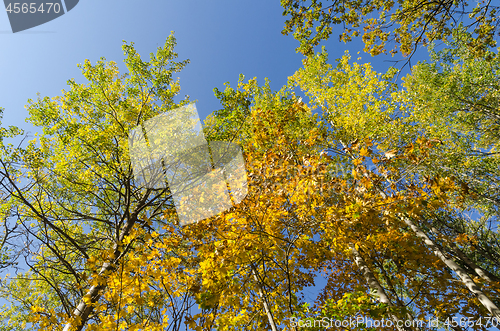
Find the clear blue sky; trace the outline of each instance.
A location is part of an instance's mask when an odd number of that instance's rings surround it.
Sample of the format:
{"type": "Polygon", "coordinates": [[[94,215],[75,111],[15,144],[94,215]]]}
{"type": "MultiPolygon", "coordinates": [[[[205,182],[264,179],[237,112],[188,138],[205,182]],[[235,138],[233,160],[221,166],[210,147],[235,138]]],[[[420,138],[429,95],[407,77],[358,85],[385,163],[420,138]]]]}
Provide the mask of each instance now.
{"type": "MultiPolygon", "coordinates": [[[[220,106],[213,93],[213,87],[223,88],[223,83],[228,81],[235,85],[240,73],[244,74],[246,79],[256,77],[262,85],[265,76],[269,78],[273,89],[279,89],[301,64],[302,56],[294,51],[298,44],[291,36],[283,36],[281,32],[285,21],[279,1],[260,0],[250,1],[151,0],[145,1],[119,0],[82,0],[73,10],[54,20],[34,28],[13,34],[5,11],[0,12],[0,107],[5,108],[3,125],[17,125],[26,129],[33,130],[24,120],[28,114],[24,108],[29,98],[36,98],[36,93],[52,97],[61,94],[61,89],[67,89],[66,81],[72,77],[78,82],[85,82],[77,65],[87,59],[94,63],[101,57],[117,62],[124,71],[122,41],[134,42],[137,50],[145,58],[159,46],[163,45],[170,31],[174,31],[178,44],[176,50],[180,59],[190,58],[191,62],[179,75],[181,84],[181,96],[188,94],[192,100],[198,99],[197,108],[202,119],[220,106]]],[[[359,43],[343,44],[334,36],[326,44],[332,62],[348,48],[355,54],[361,48],[359,43]]],[[[390,65],[381,58],[376,58],[379,70],[384,70],[390,65]]],[[[367,54],[361,54],[364,61],[374,60],[367,54]]],[[[427,52],[422,49],[421,54],[426,56],[427,52]]]]}
{"type": "MultiPolygon", "coordinates": [[[[163,45],[170,31],[174,31],[178,44],[176,49],[180,60],[189,58],[191,62],[180,75],[181,96],[188,95],[197,102],[197,108],[202,119],[221,106],[213,94],[213,87],[223,88],[223,83],[228,81],[234,86],[242,72],[247,79],[256,77],[261,85],[266,77],[270,78],[272,89],[278,90],[301,65],[302,56],[294,51],[298,44],[291,36],[283,36],[281,32],[285,21],[279,1],[261,0],[246,1],[224,0],[206,1],[196,0],[120,0],[81,0],[79,4],[68,13],[50,22],[25,31],[13,34],[5,11],[0,12],[0,107],[5,108],[3,126],[16,125],[34,134],[35,130],[23,120],[28,116],[25,107],[29,98],[36,98],[37,91],[43,96],[53,97],[61,94],[61,89],[67,89],[66,81],[72,77],[78,82],[85,82],[77,65],[87,59],[94,63],[101,57],[115,61],[123,69],[122,40],[135,43],[137,51],[145,58],[159,46],[163,45]]],[[[332,63],[349,48],[355,59],[362,47],[358,41],[347,44],[339,42],[335,32],[331,39],[325,43],[332,63]]],[[[376,70],[385,71],[393,59],[389,56],[373,58],[361,52],[362,62],[373,62],[376,70]]],[[[412,62],[427,57],[427,51],[421,48],[412,62]]],[[[314,299],[315,290],[306,291],[307,299],[314,299]]]]}

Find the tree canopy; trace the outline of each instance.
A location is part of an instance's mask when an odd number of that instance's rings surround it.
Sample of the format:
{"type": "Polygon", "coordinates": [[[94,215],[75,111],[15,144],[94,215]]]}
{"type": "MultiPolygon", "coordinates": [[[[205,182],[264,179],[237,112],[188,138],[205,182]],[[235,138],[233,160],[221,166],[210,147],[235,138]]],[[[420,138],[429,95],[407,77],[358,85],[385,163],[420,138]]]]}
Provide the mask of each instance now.
{"type": "Polygon", "coordinates": [[[462,27],[473,32],[474,38],[464,41],[472,52],[481,57],[488,48],[496,45],[495,36],[498,30],[498,23],[497,12],[499,7],[490,0],[477,1],[475,6],[464,0],[457,0],[453,1],[443,0],[432,1],[424,0],[415,1],[411,0],[388,1],[382,0],[354,0],[340,1],[336,0],[324,1],[282,0],[283,14],[287,19],[282,33],[287,34],[293,32],[294,37],[299,41],[301,45],[296,49],[306,55],[313,55],[313,47],[332,36],[334,26],[341,25],[340,41],[349,42],[354,37],[361,37],[365,46],[364,50],[374,55],[388,52],[393,55],[399,51],[404,57],[411,55],[416,49],[418,45],[427,45],[431,42],[442,40],[449,40],[456,29],[462,27]],[[392,49],[388,47],[388,43],[394,43],[392,49]]]}
{"type": "MultiPolygon", "coordinates": [[[[222,106],[205,119],[202,130],[215,160],[215,142],[230,142],[243,148],[247,190],[240,202],[213,216],[186,225],[179,221],[171,184],[148,188],[133,172],[129,142],[133,131],[148,121],[191,103],[189,99],[173,102],[181,87],[172,77],[190,62],[177,60],[173,33],[147,62],[136,52],[133,43],[123,45],[127,73],[120,73],[116,63],[103,58],[95,64],[86,61],[80,66],[87,83],[79,85],[72,79],[60,96],[28,100],[29,122],[41,129],[34,138],[16,147],[3,143],[4,139],[23,135],[20,129],[12,127],[0,130],[0,182],[2,229],[0,267],[13,271],[1,281],[0,296],[11,303],[0,309],[0,330],[238,330],[323,330],[328,327],[316,321],[361,318],[365,322],[345,327],[350,330],[374,330],[367,320],[391,321],[379,330],[413,330],[462,329],[455,321],[464,317],[470,330],[488,330],[487,317],[500,319],[500,288],[498,216],[499,198],[499,120],[498,51],[486,50],[482,57],[461,40],[480,41],[464,31],[449,42],[446,49],[433,53],[430,61],[419,63],[400,86],[392,82],[395,69],[380,74],[370,65],[353,62],[348,52],[332,66],[325,50],[311,55],[279,91],[241,75],[236,86],[214,91],[222,106]],[[318,277],[325,280],[314,302],[306,299],[305,291],[318,284],[318,277]],[[432,321],[436,324],[405,325],[405,321],[432,321]],[[299,88],[309,100],[296,96],[299,88]]],[[[383,4],[351,2],[351,24],[361,24],[358,10],[367,15],[383,4]]],[[[417,21],[397,33],[421,28],[431,34],[441,23],[417,21]]],[[[400,7],[417,6],[420,14],[429,11],[445,16],[442,9],[398,1],[400,7]]],[[[483,3],[476,15],[485,14],[478,24],[491,24],[486,15],[495,9],[483,3]]],[[[383,12],[388,15],[395,3],[387,3],[383,12]]],[[[460,4],[443,3],[448,10],[460,4]]]]}

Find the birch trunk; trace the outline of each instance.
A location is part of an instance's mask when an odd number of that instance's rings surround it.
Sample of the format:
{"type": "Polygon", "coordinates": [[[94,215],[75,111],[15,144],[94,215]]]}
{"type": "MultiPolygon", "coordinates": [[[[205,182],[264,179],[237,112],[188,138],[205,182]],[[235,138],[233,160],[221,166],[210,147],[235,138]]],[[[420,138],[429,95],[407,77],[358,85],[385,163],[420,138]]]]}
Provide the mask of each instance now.
{"type": "MultiPolygon", "coordinates": [[[[382,286],[380,284],[369,268],[363,258],[359,253],[353,244],[351,244],[350,247],[353,254],[355,262],[362,272],[368,284],[370,289],[376,293],[378,297],[380,302],[393,306],[393,305],[382,286]]],[[[393,319],[394,324],[399,331],[410,330],[404,326],[403,322],[403,326],[399,326],[397,322],[401,321],[397,316],[390,314],[392,321],[393,319]]]]}
{"type": "MultiPolygon", "coordinates": [[[[477,275],[487,282],[492,282],[493,280],[488,275],[485,270],[480,267],[473,261],[468,258],[460,249],[455,243],[451,242],[450,241],[450,245],[452,248],[453,252],[455,252],[460,259],[472,269],[476,272],[477,275]]],[[[500,281],[497,277],[496,281],[500,281]]]]}
{"type": "MultiPolygon", "coordinates": [[[[99,285],[91,287],[85,296],[90,299],[90,304],[87,304],[82,298],[79,304],[73,313],[73,315],[80,318],[80,323],[75,326],[75,331],[81,331],[85,325],[94,308],[94,304],[98,301],[101,296],[103,291],[107,287],[103,284],[99,284],[99,285]]],[[[112,272],[115,268],[114,264],[118,261],[122,252],[118,243],[122,242],[124,239],[130,232],[137,219],[137,215],[133,214],[127,221],[118,241],[114,246],[114,259],[110,262],[104,263],[99,273],[101,275],[107,272],[112,272]]],[[[70,331],[72,327],[72,323],[67,323],[62,331],[70,331]]]]}
{"type": "Polygon", "coordinates": [[[457,264],[452,260],[447,258],[441,251],[433,241],[421,230],[407,217],[403,217],[403,221],[416,233],[416,235],[424,240],[425,244],[429,246],[436,256],[438,256],[442,261],[444,263],[457,274],[463,283],[478,299],[485,308],[490,312],[492,316],[500,318],[500,310],[479,288],[464,270],[457,264]]]}
{"type": "MultiPolygon", "coordinates": [[[[495,278],[495,281],[500,281],[500,279],[497,278],[493,275],[489,276],[487,271],[477,265],[474,261],[470,260],[454,242],[446,239],[446,243],[451,247],[451,251],[457,255],[460,260],[461,260],[470,268],[481,278],[485,281],[490,283],[493,281],[491,277],[495,278]]],[[[433,227],[431,230],[434,234],[438,235],[438,230],[433,227]]]]}
{"type": "Polygon", "coordinates": [[[271,327],[272,331],[278,331],[277,327],[274,320],[273,316],[268,304],[267,297],[261,285],[261,282],[257,274],[256,269],[253,265],[254,264],[251,264],[251,268],[253,277],[257,284],[259,296],[260,296],[263,302],[263,305],[271,327]]]}

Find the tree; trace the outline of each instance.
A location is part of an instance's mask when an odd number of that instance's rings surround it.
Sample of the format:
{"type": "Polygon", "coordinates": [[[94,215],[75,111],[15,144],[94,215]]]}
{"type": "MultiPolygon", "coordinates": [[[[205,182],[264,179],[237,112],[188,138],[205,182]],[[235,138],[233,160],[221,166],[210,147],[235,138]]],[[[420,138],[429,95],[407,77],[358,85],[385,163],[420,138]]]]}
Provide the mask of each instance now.
{"type": "Polygon", "coordinates": [[[432,60],[420,63],[414,67],[412,74],[407,76],[404,83],[404,96],[410,101],[406,113],[412,115],[407,121],[418,121],[420,129],[433,136],[447,142],[442,148],[440,165],[434,170],[456,176],[467,185],[468,189],[477,194],[482,206],[478,208],[491,215],[498,212],[499,202],[497,198],[499,191],[498,169],[499,161],[498,155],[500,128],[498,85],[499,67],[498,52],[489,52],[484,59],[476,59],[462,41],[472,39],[469,34],[463,32],[455,36],[449,47],[439,52],[431,52],[432,60]]]}
{"type": "Polygon", "coordinates": [[[498,7],[488,0],[477,2],[476,6],[471,6],[465,1],[450,1],[446,0],[432,1],[409,1],[405,0],[391,1],[378,0],[320,1],[282,0],[281,4],[284,9],[283,16],[289,16],[281,33],[286,34],[293,32],[300,45],[297,50],[308,56],[313,54],[313,47],[318,45],[323,40],[327,40],[333,32],[332,25],[342,25],[342,32],[339,36],[340,40],[346,42],[361,35],[365,46],[365,51],[373,55],[388,52],[387,42],[394,42],[395,46],[389,51],[393,55],[399,51],[406,57],[415,52],[419,44],[426,45],[432,41],[446,40],[451,36],[453,31],[461,24],[473,32],[475,37],[467,42],[467,46],[476,56],[482,56],[489,47],[495,45],[494,37],[498,28],[497,13],[498,7]]]}
{"type": "Polygon", "coordinates": [[[405,78],[403,96],[409,100],[406,114],[408,123],[420,123],[417,130],[441,140],[442,144],[432,155],[430,161],[418,170],[423,176],[454,176],[460,184],[465,199],[461,207],[453,213],[443,213],[426,215],[434,232],[447,233],[461,239],[456,242],[449,241],[442,243],[442,249],[453,255],[459,264],[475,277],[480,277],[486,286],[493,286],[499,279],[498,262],[500,258],[496,252],[499,245],[498,232],[494,225],[498,219],[499,166],[498,147],[499,130],[498,113],[498,52],[488,52],[484,58],[477,59],[462,41],[472,39],[470,35],[461,30],[448,47],[438,52],[431,51],[432,59],[428,62],[423,62],[414,67],[412,74],[405,78]],[[480,217],[471,218],[468,214],[472,212],[478,213],[480,217]]]}
{"type": "MultiPolygon", "coordinates": [[[[175,40],[172,34],[147,63],[136,52],[132,44],[123,46],[128,74],[120,76],[116,63],[102,59],[94,66],[87,60],[81,67],[88,84],[78,84],[73,80],[68,81],[70,91],[64,91],[62,96],[51,99],[47,97],[29,102],[30,123],[43,129],[43,133],[29,143],[20,156],[21,166],[15,169],[2,160],[2,190],[11,196],[11,205],[17,206],[14,215],[23,231],[25,261],[30,270],[5,280],[3,293],[12,303],[10,309],[2,313],[3,323],[13,329],[23,329],[28,321],[34,328],[57,329],[67,319],[79,331],[89,320],[98,321],[117,309],[112,305],[102,312],[93,305],[103,298],[109,275],[124,268],[126,253],[145,240],[144,235],[127,242],[127,238],[138,231],[134,226],[140,225],[151,232],[151,227],[167,222],[157,217],[173,206],[167,189],[160,190],[144,189],[134,183],[127,151],[128,131],[145,120],[162,113],[174,106],[173,97],[180,91],[179,83],[172,80],[172,74],[182,69],[188,61],[174,62],[176,54],[173,50],[175,40]],[[148,226],[145,219],[157,220],[154,225],[148,226]]],[[[140,318],[144,312],[134,312],[129,319],[140,318]]]]}
{"type": "MultiPolygon", "coordinates": [[[[62,330],[180,330],[184,324],[195,330],[265,330],[298,329],[291,319],[301,317],[310,331],[320,329],[311,319],[325,316],[341,320],[347,317],[388,318],[398,330],[423,330],[427,327],[398,325],[401,321],[434,319],[444,323],[457,315],[477,317],[497,314],[499,286],[493,253],[485,263],[480,259],[494,248],[486,241],[477,256],[467,242],[477,240],[470,231],[461,231],[458,214],[475,199],[457,176],[438,168],[437,159],[449,164],[447,145],[461,147],[466,141],[450,133],[445,124],[451,121],[455,129],[464,124],[447,112],[433,129],[426,118],[439,110],[429,106],[426,113],[417,111],[433,98],[426,91],[414,98],[413,86],[423,86],[417,75],[403,91],[390,81],[395,71],[380,75],[368,65],[351,64],[347,53],[334,68],[328,64],[326,51],[309,58],[284,87],[276,92],[252,79],[245,83],[242,75],[236,88],[214,89],[223,107],[207,118],[203,130],[211,150],[211,159],[218,164],[223,157],[215,147],[222,140],[240,145],[244,152],[246,175],[247,195],[228,210],[193,224],[179,224],[171,187],[147,188],[134,176],[128,141],[134,128],[179,106],[172,101],[181,88],[170,77],[188,62],[175,62],[175,40],[172,35],[148,62],[142,61],[132,45],[123,45],[128,74],[120,77],[116,64],[103,59],[93,66],[87,61],[81,68],[89,84],[77,84],[70,79],[70,90],[55,98],[41,98],[29,104],[30,121],[43,129],[43,133],[25,147],[2,156],[2,190],[9,198],[1,202],[7,218],[17,220],[16,234],[23,237],[25,261],[30,270],[5,279],[1,294],[12,302],[0,315],[9,329],[62,330]],[[328,281],[310,310],[302,292],[320,275],[328,281]],[[310,99],[307,106],[293,91],[298,85],[310,99]]],[[[228,185],[233,202],[239,192],[228,185]]],[[[475,330],[485,330],[485,324],[471,327],[475,330]]],[[[368,324],[353,328],[369,329],[368,324]]]]}
{"type": "MultiPolygon", "coordinates": [[[[428,171],[448,163],[447,152],[464,152],[463,145],[471,142],[451,134],[452,127],[446,126],[451,122],[459,123],[449,114],[438,118],[435,112],[442,111],[436,98],[425,98],[426,94],[419,93],[426,84],[425,79],[420,80],[422,85],[408,93],[395,90],[395,86],[389,82],[393,71],[385,75],[374,73],[368,64],[362,66],[355,63],[350,65],[348,56],[343,57],[335,70],[326,62],[328,54],[324,51],[308,59],[305,66],[292,77],[290,83],[303,89],[313,104],[319,106],[322,119],[329,123],[328,148],[340,158],[349,158],[349,141],[354,141],[356,146],[368,138],[379,145],[375,148],[357,147],[358,153],[363,156],[375,155],[376,151],[382,154],[367,164],[372,168],[377,167],[381,160],[390,159],[392,163],[389,174],[379,169],[374,173],[381,175],[386,188],[391,188],[391,193],[375,192],[379,195],[390,197],[421,187],[427,182],[439,187],[447,182],[445,192],[455,192],[440,199],[438,204],[434,206],[413,200],[421,211],[412,216],[412,221],[431,233],[435,246],[438,242],[447,252],[446,263],[453,258],[459,264],[466,265],[468,276],[477,280],[474,269],[483,274],[495,274],[497,269],[491,265],[483,271],[472,259],[469,264],[458,256],[463,248],[453,251],[450,243],[465,243],[460,238],[467,238],[465,232],[449,231],[454,222],[449,222],[450,218],[443,219],[443,215],[457,215],[473,197],[465,190],[449,185],[457,179],[448,171],[428,171]],[[411,95],[436,103],[436,108],[414,107],[411,95]],[[420,147],[429,144],[435,147],[424,153],[425,157],[412,155],[420,147]],[[406,151],[405,157],[396,157],[399,151],[406,151]],[[439,119],[436,121],[422,120],[426,116],[439,119]],[[442,223],[432,223],[437,217],[442,223]],[[449,205],[444,209],[443,200],[449,205]],[[393,171],[393,177],[387,177],[393,171]]],[[[475,314],[486,314],[483,308],[473,307],[480,303],[464,288],[456,290],[456,295],[465,299],[467,305],[446,310],[436,310],[437,302],[446,299],[453,287],[453,271],[445,267],[441,270],[434,268],[432,262],[417,272],[426,277],[420,279],[422,288],[439,289],[428,294],[408,285],[420,278],[411,271],[408,277],[401,265],[401,258],[411,260],[408,254],[412,251],[407,244],[399,244],[405,249],[392,256],[373,253],[383,251],[372,246],[364,252],[368,254],[367,266],[373,259],[376,268],[390,287],[384,291],[400,297],[394,300],[403,302],[409,297],[414,304],[413,316],[423,317],[420,312],[435,311],[435,317],[441,320],[451,317],[462,309],[462,314],[468,309],[476,310],[475,314]]],[[[336,297],[337,302],[347,303],[342,292],[333,291],[335,283],[342,283],[343,276],[336,276],[329,287],[321,307],[338,307],[329,311],[333,314],[339,314],[339,307],[331,297],[336,297]]],[[[415,235],[422,236],[403,221],[407,212],[396,212],[393,216],[398,220],[395,229],[398,233],[403,229],[412,233],[413,246],[419,242],[415,235]]],[[[496,302],[498,287],[494,280],[480,284],[496,302]]],[[[347,270],[345,264],[334,264],[333,269],[347,270]]],[[[351,198],[358,194],[354,189],[345,195],[351,198]]],[[[364,184],[359,190],[366,193],[368,187],[364,184]]],[[[352,250],[351,246],[344,244],[345,252],[352,250]]],[[[409,196],[419,196],[420,188],[409,196]]],[[[405,208],[415,209],[404,202],[405,208]]],[[[433,261],[430,257],[424,259],[419,261],[433,261]]],[[[356,230],[371,228],[367,225],[356,230]]],[[[418,256],[425,256],[424,249],[418,256]]],[[[336,241],[340,235],[333,235],[336,241]]],[[[390,214],[396,210],[391,208],[390,214]]]]}
{"type": "MultiPolygon", "coordinates": [[[[236,135],[232,135],[233,140],[244,147],[248,180],[248,194],[240,204],[229,210],[209,219],[178,229],[189,248],[177,263],[190,267],[183,270],[173,269],[169,260],[164,258],[169,248],[179,244],[162,241],[162,234],[155,234],[144,252],[134,251],[135,256],[148,255],[147,267],[142,265],[136,269],[137,283],[127,282],[126,293],[136,293],[142,290],[137,286],[145,286],[151,289],[158,283],[163,284],[162,294],[176,278],[184,276],[182,270],[192,276],[189,286],[178,290],[186,292],[197,301],[201,311],[197,314],[185,317],[187,324],[193,329],[210,329],[216,326],[221,329],[278,329],[297,308],[300,302],[297,293],[312,282],[314,271],[323,258],[321,243],[311,237],[312,227],[306,223],[312,220],[314,207],[305,203],[321,184],[321,157],[309,154],[319,139],[317,125],[307,108],[300,104],[288,93],[273,95],[267,86],[260,88],[254,80],[242,85],[244,90],[251,91],[256,107],[244,117],[246,107],[237,107],[236,103],[247,104],[240,94],[229,88],[219,95],[235,110],[233,116],[224,117],[229,109],[222,110],[207,119],[205,128],[210,142],[227,136],[238,119],[244,119],[236,135]],[[237,114],[240,109],[243,114],[237,114]]],[[[115,286],[109,290],[111,296],[119,296],[123,294],[122,286],[115,286]]],[[[115,274],[114,281],[119,285],[127,277],[115,274]]],[[[167,327],[168,321],[164,319],[163,324],[148,325],[148,327],[167,327]]],[[[166,227],[166,232],[175,231],[170,227],[166,227]]],[[[322,199],[320,195],[315,195],[314,200],[322,199]]]]}
{"type": "MultiPolygon", "coordinates": [[[[323,122],[331,125],[319,126],[322,138],[316,143],[322,148],[326,147],[340,155],[335,158],[331,157],[324,187],[318,194],[321,207],[308,211],[315,221],[308,224],[313,232],[312,237],[318,236],[323,246],[322,253],[327,259],[322,262],[331,267],[331,281],[324,290],[318,310],[323,309],[336,318],[360,314],[373,317],[390,316],[395,320],[413,318],[425,319],[435,317],[443,321],[459,313],[486,316],[487,312],[467,289],[466,284],[462,287],[454,286],[456,274],[434,255],[437,250],[429,250],[413,228],[409,227],[402,216],[410,210],[414,222],[424,225],[426,220],[415,210],[431,212],[453,208],[457,189],[448,178],[435,178],[426,184],[417,173],[408,172],[406,165],[417,166],[430,157],[429,147],[440,142],[423,138],[399,141],[401,154],[396,150],[375,154],[376,148],[367,143],[355,143],[352,148],[341,141],[352,137],[380,139],[382,145],[390,147],[395,138],[389,134],[393,128],[402,129],[394,118],[397,101],[383,93],[394,86],[386,82],[388,78],[371,72],[369,66],[348,66],[346,57],[339,65],[339,69],[331,72],[328,67],[310,59],[306,68],[291,79],[308,88],[307,93],[312,96],[313,104],[321,104],[323,122]],[[377,305],[366,291],[365,282],[378,285],[379,298],[384,293],[381,305],[377,305]],[[455,300],[469,302],[465,305],[446,306],[451,297],[455,300]],[[366,165],[381,163],[376,172],[367,171],[366,165]],[[388,193],[380,192],[379,186],[388,188],[388,193]],[[344,173],[338,174],[339,165],[345,167],[344,173]],[[352,169],[352,176],[345,177],[345,171],[352,169]],[[387,96],[381,101],[377,101],[376,95],[387,96]],[[378,121],[389,126],[374,125],[378,121]],[[351,262],[344,257],[354,255],[351,262]],[[357,247],[364,247],[360,255],[357,247]],[[365,161],[370,156],[374,161],[365,161]]],[[[283,115],[272,121],[273,125],[260,127],[258,138],[264,139],[283,115]]],[[[225,95],[226,100],[232,96],[234,102],[241,101],[242,94],[229,89],[225,95]]],[[[243,118],[241,111],[228,116],[230,123],[243,118]]],[[[275,111],[275,106],[263,114],[258,110],[259,116],[265,118],[275,111]]],[[[300,309],[295,313],[307,318],[307,310],[300,309]]],[[[254,87],[243,85],[244,94],[254,87]]],[[[242,132],[243,137],[252,136],[246,132],[242,132]]],[[[247,138],[255,144],[256,138],[247,138]]],[[[263,150],[276,146],[271,144],[263,150]]],[[[270,205],[273,199],[266,198],[270,205]]],[[[261,100],[258,92],[256,99],[261,100]]]]}

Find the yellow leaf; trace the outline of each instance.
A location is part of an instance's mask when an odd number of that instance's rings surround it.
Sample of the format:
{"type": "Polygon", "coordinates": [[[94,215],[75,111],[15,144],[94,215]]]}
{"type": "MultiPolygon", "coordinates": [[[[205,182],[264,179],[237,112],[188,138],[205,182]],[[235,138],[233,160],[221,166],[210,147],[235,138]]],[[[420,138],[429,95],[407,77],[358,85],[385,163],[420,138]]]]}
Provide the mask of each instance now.
{"type": "Polygon", "coordinates": [[[390,151],[384,153],[386,154],[384,154],[386,158],[390,159],[396,156],[397,151],[396,150],[392,150],[390,151]]]}

